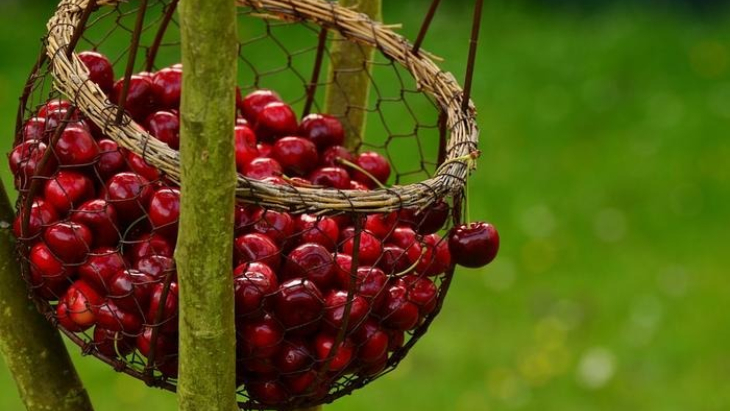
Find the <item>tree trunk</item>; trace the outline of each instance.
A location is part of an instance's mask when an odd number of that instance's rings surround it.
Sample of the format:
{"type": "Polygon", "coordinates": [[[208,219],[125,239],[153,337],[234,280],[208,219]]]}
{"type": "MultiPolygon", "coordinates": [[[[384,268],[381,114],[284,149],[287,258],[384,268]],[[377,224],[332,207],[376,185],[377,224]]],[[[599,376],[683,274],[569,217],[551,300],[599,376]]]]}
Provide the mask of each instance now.
{"type": "Polygon", "coordinates": [[[71,361],[60,335],[37,310],[28,297],[28,291],[20,273],[19,265],[15,256],[15,239],[11,229],[14,216],[14,209],[10,203],[2,181],[0,181],[0,285],[0,306],[2,310],[0,314],[0,350],[7,365],[16,382],[21,397],[28,411],[93,411],[92,405],[71,361]]]}
{"type": "MultiPolygon", "coordinates": [[[[341,36],[336,35],[336,40],[333,44],[331,51],[331,63],[329,69],[326,97],[326,112],[340,118],[343,122],[346,134],[345,146],[349,149],[356,149],[364,137],[365,126],[368,102],[370,86],[370,68],[367,62],[372,60],[374,53],[374,48],[366,47],[354,42],[344,41],[341,36]]],[[[355,8],[359,11],[366,14],[376,21],[381,20],[381,0],[339,0],[340,5],[347,7],[355,8]]]]}
{"type": "Polygon", "coordinates": [[[180,288],[180,363],[178,393],[180,411],[237,411],[235,371],[235,338],[232,257],[236,174],[234,152],[235,90],[237,71],[237,18],[235,2],[230,0],[182,0],[179,5],[184,73],[181,106],[181,214],[176,259],[180,288]]]}

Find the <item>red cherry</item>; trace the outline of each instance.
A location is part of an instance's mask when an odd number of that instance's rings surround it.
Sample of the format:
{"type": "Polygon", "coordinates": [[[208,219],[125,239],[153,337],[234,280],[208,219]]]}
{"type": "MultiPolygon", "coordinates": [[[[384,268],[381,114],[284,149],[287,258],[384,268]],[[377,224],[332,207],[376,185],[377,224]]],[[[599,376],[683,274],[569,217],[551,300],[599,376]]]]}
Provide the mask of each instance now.
{"type": "Polygon", "coordinates": [[[380,306],[385,298],[387,291],[388,278],[384,272],[378,268],[367,266],[361,266],[357,268],[357,289],[358,293],[369,301],[374,309],[380,306]]]}
{"type": "Polygon", "coordinates": [[[177,238],[178,223],[180,212],[180,191],[175,188],[161,188],[153,195],[148,208],[148,217],[152,225],[153,229],[169,238],[173,240],[177,238]]]}
{"type": "Polygon", "coordinates": [[[380,239],[384,239],[395,229],[398,222],[398,214],[394,212],[390,213],[384,214],[372,214],[367,216],[364,228],[371,233],[380,239]]]}
{"type": "Polygon", "coordinates": [[[281,102],[281,99],[278,94],[270,90],[257,90],[245,96],[241,101],[239,108],[246,119],[250,122],[255,122],[257,117],[266,105],[273,102],[281,102]]]}
{"type": "Polygon", "coordinates": [[[13,174],[15,174],[26,169],[28,178],[29,177],[33,176],[38,164],[42,159],[47,148],[46,144],[45,144],[38,139],[28,139],[14,147],[9,157],[9,163],[10,169],[13,174]]]}
{"type": "Polygon", "coordinates": [[[422,246],[425,251],[420,258],[416,267],[416,272],[430,276],[435,276],[444,273],[451,265],[451,257],[447,242],[443,240],[436,234],[424,236],[422,246]]]}
{"type": "MultiPolygon", "coordinates": [[[[71,114],[69,118],[66,118],[69,112],[69,108],[57,108],[54,110],[47,112],[45,117],[46,121],[46,137],[54,136],[58,129],[64,129],[65,127],[78,126],[82,128],[89,129],[87,124],[79,121],[79,115],[77,111],[71,114]]],[[[44,142],[48,140],[48,138],[44,138],[44,142]]]]}
{"type": "Polygon", "coordinates": [[[284,173],[281,166],[276,160],[269,158],[264,158],[260,157],[251,161],[251,162],[244,166],[243,171],[244,169],[243,175],[249,178],[260,180],[270,177],[280,176],[284,173]]]}
{"type": "Polygon", "coordinates": [[[314,346],[317,359],[321,362],[329,361],[329,370],[334,372],[343,370],[350,364],[353,359],[354,353],[354,347],[352,343],[349,339],[345,339],[338,347],[335,347],[335,337],[328,334],[318,334],[314,340],[314,346]]]}
{"type": "Polygon", "coordinates": [[[94,197],[95,193],[93,182],[85,175],[74,171],[62,170],[46,182],[44,189],[44,196],[47,202],[55,208],[59,215],[64,215],[73,208],[77,207],[90,198],[94,197]]]}
{"type": "Polygon", "coordinates": [[[167,290],[164,305],[162,301],[165,292],[166,284],[162,283],[158,283],[154,285],[151,292],[149,309],[147,310],[146,319],[147,324],[154,326],[158,326],[162,332],[170,334],[178,332],[178,301],[179,289],[177,283],[171,282],[167,290]]]}
{"type": "Polygon", "coordinates": [[[266,158],[271,157],[272,149],[273,151],[273,146],[269,144],[265,143],[259,143],[258,142],[257,147],[259,153],[259,157],[266,158]]]}
{"type": "Polygon", "coordinates": [[[135,339],[130,336],[126,336],[118,331],[112,331],[98,326],[94,329],[93,344],[95,349],[101,354],[110,358],[117,358],[119,355],[124,356],[131,354],[134,350],[135,339]]]}
{"type": "Polygon", "coordinates": [[[383,244],[378,238],[368,231],[362,230],[360,233],[360,239],[358,251],[355,251],[354,248],[356,234],[352,234],[345,239],[341,249],[345,254],[354,255],[354,252],[358,252],[358,260],[360,264],[367,265],[372,265],[379,259],[382,254],[383,248],[383,244]]]}
{"type": "Polygon", "coordinates": [[[89,71],[89,79],[100,87],[102,91],[108,94],[112,90],[114,83],[114,75],[113,66],[106,56],[94,51],[85,51],[78,53],[78,58],[82,61],[89,71]]]}
{"type": "Polygon", "coordinates": [[[100,153],[95,167],[102,179],[106,179],[111,176],[119,172],[124,171],[127,165],[125,158],[116,142],[109,139],[102,139],[98,141],[99,153],[100,153]]]}
{"type": "Polygon", "coordinates": [[[142,330],[143,320],[140,315],[127,312],[121,309],[115,304],[113,300],[105,299],[95,312],[97,324],[105,329],[116,332],[122,332],[128,335],[136,335],[142,330]]]}
{"type": "Polygon", "coordinates": [[[438,290],[437,286],[430,279],[413,275],[405,275],[399,279],[399,284],[405,286],[408,292],[407,299],[418,306],[420,314],[423,317],[431,313],[435,309],[437,304],[438,290]]]}
{"type": "Polygon", "coordinates": [[[409,257],[403,249],[397,246],[389,245],[384,246],[382,256],[378,262],[378,267],[382,269],[385,273],[392,274],[398,274],[408,269],[411,264],[409,260],[409,257]]]}
{"type": "Polygon", "coordinates": [[[248,357],[271,357],[277,352],[284,337],[284,331],[277,320],[268,315],[259,319],[253,319],[244,321],[240,330],[241,341],[244,353],[248,357]]]}
{"type": "Polygon", "coordinates": [[[169,67],[160,70],[153,75],[152,80],[152,87],[156,100],[163,108],[176,108],[180,105],[180,101],[182,81],[182,77],[183,73],[181,68],[173,67],[169,67]]]}
{"type": "Polygon", "coordinates": [[[128,269],[120,271],[112,277],[108,285],[109,292],[108,296],[119,308],[132,313],[146,313],[149,306],[152,291],[155,284],[160,283],[158,280],[149,275],[133,269],[128,269]]]}
{"type": "Polygon", "coordinates": [[[45,242],[56,257],[65,263],[70,264],[75,264],[83,261],[86,256],[89,252],[93,243],[93,239],[91,231],[84,225],[72,222],[58,222],[47,228],[43,236],[45,242]]]}
{"type": "Polygon", "coordinates": [[[260,262],[264,263],[275,270],[279,267],[281,258],[280,254],[280,250],[276,244],[267,236],[257,233],[251,233],[236,238],[234,242],[234,246],[239,263],[256,262],[260,262]]]}
{"type": "Polygon", "coordinates": [[[245,125],[237,125],[234,130],[235,132],[235,147],[236,165],[239,172],[242,172],[249,163],[259,156],[259,151],[256,145],[256,137],[252,129],[245,125]]]}
{"type": "MultiPolygon", "coordinates": [[[[385,184],[389,177],[391,172],[389,162],[381,155],[375,152],[364,152],[358,156],[355,163],[361,168],[377,179],[380,183],[385,184]]],[[[376,182],[366,175],[357,170],[353,170],[353,179],[362,183],[372,189],[378,186],[376,182]]]]}
{"type": "Polygon", "coordinates": [[[350,255],[338,253],[334,255],[334,273],[336,280],[336,285],[345,290],[349,290],[351,281],[353,280],[352,271],[352,258],[350,255]]]}
{"type": "Polygon", "coordinates": [[[178,116],[168,111],[159,111],[152,114],[146,119],[145,124],[146,129],[159,140],[165,143],[171,148],[177,150],[179,149],[180,137],[180,124],[178,116]]]}
{"type": "Polygon", "coordinates": [[[305,278],[311,281],[321,289],[325,289],[329,288],[335,279],[333,263],[333,259],[329,251],[321,245],[314,243],[306,243],[297,247],[291,251],[285,261],[282,274],[286,279],[297,278],[305,278]]]}
{"type": "Polygon", "coordinates": [[[161,174],[159,170],[150,164],[142,157],[130,151],[131,152],[127,152],[127,162],[131,170],[135,172],[149,181],[155,181],[160,179],[161,174]]]}
{"type": "Polygon", "coordinates": [[[66,301],[65,294],[60,298],[58,303],[56,307],[55,317],[59,324],[62,328],[71,332],[81,332],[91,327],[82,327],[75,323],[71,318],[67,302],[66,301]]]}
{"type": "Polygon", "coordinates": [[[305,342],[299,338],[292,341],[285,341],[280,350],[274,355],[274,365],[280,373],[287,374],[296,373],[304,371],[310,368],[313,361],[313,356],[305,342]]]}
{"type": "Polygon", "coordinates": [[[370,189],[369,187],[357,181],[353,180],[350,181],[350,186],[349,188],[353,190],[364,191],[369,191],[370,189]]]}
{"type": "Polygon", "coordinates": [[[260,214],[260,210],[258,207],[249,205],[244,206],[237,203],[235,213],[235,231],[236,235],[244,234],[244,231],[248,230],[258,219],[260,214]]]}
{"type": "Polygon", "coordinates": [[[126,263],[123,257],[116,249],[109,247],[102,247],[93,250],[89,255],[86,261],[78,269],[79,277],[97,290],[102,293],[106,292],[112,277],[126,268],[126,263]]]}
{"type": "Polygon", "coordinates": [[[272,153],[272,157],[279,162],[285,171],[289,174],[304,176],[316,167],[319,160],[316,146],[310,141],[300,137],[283,137],[274,143],[272,153]]]}
{"type": "Polygon", "coordinates": [[[168,274],[172,275],[173,280],[176,279],[176,269],[174,260],[170,257],[159,255],[152,255],[139,259],[134,265],[134,269],[138,270],[160,281],[164,280],[168,274]]]}
{"type": "Polygon", "coordinates": [[[276,242],[280,246],[294,234],[295,228],[295,224],[293,219],[290,214],[283,212],[261,209],[257,216],[257,220],[253,226],[253,231],[254,231],[267,236],[276,242]]]}
{"type": "Polygon", "coordinates": [[[376,376],[380,374],[387,368],[388,362],[388,357],[386,353],[378,359],[370,363],[363,367],[359,370],[358,375],[368,377],[372,377],[376,376]]]}
{"type": "Polygon", "coordinates": [[[438,232],[446,223],[449,216],[450,208],[446,202],[440,200],[425,210],[421,211],[413,209],[404,209],[399,212],[399,222],[403,224],[407,224],[415,228],[421,234],[425,235],[438,232]]]}
{"type": "Polygon", "coordinates": [[[317,379],[318,373],[313,370],[309,370],[300,373],[283,375],[282,378],[284,384],[290,394],[299,396],[308,392],[311,388],[317,379]]]}
{"type": "Polygon", "coordinates": [[[146,207],[153,194],[153,191],[148,180],[138,174],[130,172],[122,172],[111,177],[106,184],[106,200],[113,205],[118,212],[120,219],[128,223],[136,220],[144,215],[146,207]]]}
{"type": "Polygon", "coordinates": [[[397,330],[392,330],[385,329],[388,334],[389,338],[388,352],[394,352],[400,349],[404,346],[405,340],[405,332],[397,330]]]}
{"type": "MultiPolygon", "coordinates": [[[[176,378],[178,371],[178,354],[177,339],[159,332],[155,344],[155,355],[154,366],[164,375],[168,377],[176,378]]],[[[150,355],[152,344],[152,339],[154,327],[145,327],[143,332],[138,335],[136,342],[137,347],[142,355],[146,357],[150,355]]]]}
{"type": "Polygon", "coordinates": [[[51,99],[45,103],[45,105],[41,107],[37,113],[38,117],[46,118],[52,113],[64,110],[66,110],[73,105],[67,100],[57,99],[51,99]]]}
{"type": "Polygon", "coordinates": [[[67,288],[71,284],[70,279],[74,272],[73,267],[64,265],[61,261],[56,258],[47,246],[43,243],[37,243],[31,249],[29,253],[29,257],[31,276],[30,283],[35,292],[42,297],[49,300],[54,300],[64,293],[67,288]]]}
{"type": "Polygon", "coordinates": [[[496,257],[499,247],[499,236],[497,230],[493,225],[483,222],[476,222],[468,225],[463,225],[456,227],[452,230],[449,238],[448,247],[456,263],[465,267],[476,268],[484,266],[488,264],[496,257]]]}
{"type": "Polygon", "coordinates": [[[418,254],[420,257],[420,245],[418,241],[418,236],[412,228],[408,227],[398,227],[388,236],[387,240],[388,242],[401,248],[407,251],[413,248],[418,248],[418,254]]]}
{"type": "Polygon", "coordinates": [[[347,149],[344,147],[339,145],[335,145],[327,148],[322,154],[320,158],[320,165],[324,167],[339,167],[343,164],[338,160],[342,159],[354,163],[356,160],[355,156],[347,149]]]}
{"type": "Polygon", "coordinates": [[[301,214],[296,221],[296,228],[298,233],[300,233],[300,243],[315,243],[323,246],[330,251],[334,251],[336,247],[339,233],[339,228],[335,220],[329,217],[318,217],[308,214],[301,214]]]}
{"type": "Polygon", "coordinates": [[[380,328],[378,324],[373,320],[369,319],[357,330],[353,336],[355,342],[358,348],[357,355],[359,360],[367,364],[371,364],[379,361],[387,352],[389,341],[388,334],[380,328]]]}
{"type": "Polygon", "coordinates": [[[71,321],[77,325],[82,330],[90,328],[96,321],[95,311],[102,305],[103,301],[100,295],[90,286],[82,280],[78,280],[71,285],[61,299],[66,307],[66,313],[71,321]]]}
{"type": "Polygon", "coordinates": [[[247,391],[253,399],[265,405],[275,405],[284,403],[289,400],[289,395],[283,385],[277,379],[268,379],[259,381],[259,380],[250,381],[246,386],[247,391]]]}
{"type": "Polygon", "coordinates": [[[338,119],[330,115],[322,114],[310,114],[303,119],[299,127],[299,135],[306,138],[315,144],[319,150],[323,150],[327,147],[341,145],[344,141],[344,130],[342,125],[338,119]]]}
{"type": "Polygon", "coordinates": [[[267,296],[275,293],[278,288],[278,283],[276,275],[270,267],[262,263],[257,262],[240,264],[234,271],[234,289],[236,308],[236,314],[240,316],[251,314],[259,311],[263,306],[264,301],[267,296]]]}
{"type": "MultiPolygon", "coordinates": [[[[155,94],[153,90],[153,84],[150,76],[136,75],[132,75],[129,83],[129,87],[124,108],[134,120],[142,122],[154,109],[155,105],[155,94]]],[[[124,79],[120,79],[114,84],[111,97],[112,102],[121,105],[120,100],[123,87],[124,79]]]]}
{"type": "Polygon", "coordinates": [[[321,167],[312,172],[309,176],[309,179],[313,185],[341,189],[350,189],[350,177],[346,170],[340,167],[321,167]]]}
{"type": "Polygon", "coordinates": [[[129,241],[130,242],[124,245],[128,246],[131,245],[131,251],[128,252],[130,260],[135,263],[142,259],[142,258],[154,255],[159,255],[167,257],[173,257],[175,246],[168,239],[161,235],[153,232],[145,234],[135,240],[129,241]]]}
{"type": "Polygon", "coordinates": [[[384,325],[397,330],[405,331],[415,328],[419,320],[419,307],[408,300],[408,294],[407,289],[403,286],[395,285],[390,287],[387,291],[384,302],[379,311],[384,325]]]}
{"type": "Polygon", "coordinates": [[[23,232],[23,226],[24,220],[28,215],[25,208],[21,208],[19,213],[16,217],[13,224],[13,230],[16,237],[20,239],[30,239],[38,235],[45,228],[58,220],[58,216],[54,208],[44,200],[37,199],[32,202],[28,224],[27,232],[23,232]]]}
{"type": "Polygon", "coordinates": [[[257,115],[253,121],[255,134],[261,140],[267,142],[271,142],[281,137],[292,135],[296,135],[298,129],[297,118],[290,106],[282,102],[271,102],[265,106],[257,115]]]}
{"type": "Polygon", "coordinates": [[[23,126],[22,133],[23,141],[35,140],[42,141],[48,143],[48,133],[46,133],[47,128],[46,121],[45,117],[32,117],[25,122],[23,126]]]}
{"type": "Polygon", "coordinates": [[[322,315],[323,303],[323,298],[317,286],[311,281],[304,279],[292,279],[281,284],[279,291],[275,296],[274,301],[274,305],[275,315],[287,329],[287,331],[300,332],[305,332],[315,327],[322,315]]]}
{"type": "MultiPolygon", "coordinates": [[[[334,332],[339,331],[344,325],[345,314],[347,313],[348,295],[348,291],[339,290],[339,291],[334,290],[327,295],[325,302],[324,320],[329,329],[334,332]]],[[[361,325],[364,320],[370,313],[370,306],[366,299],[359,295],[353,295],[350,304],[347,331],[352,331],[361,325]]]]}
{"type": "Polygon", "coordinates": [[[84,203],[70,214],[71,221],[82,224],[91,229],[94,237],[94,246],[112,246],[118,243],[121,235],[118,225],[118,220],[117,213],[114,207],[106,201],[101,199],[94,199],[84,203]]]}

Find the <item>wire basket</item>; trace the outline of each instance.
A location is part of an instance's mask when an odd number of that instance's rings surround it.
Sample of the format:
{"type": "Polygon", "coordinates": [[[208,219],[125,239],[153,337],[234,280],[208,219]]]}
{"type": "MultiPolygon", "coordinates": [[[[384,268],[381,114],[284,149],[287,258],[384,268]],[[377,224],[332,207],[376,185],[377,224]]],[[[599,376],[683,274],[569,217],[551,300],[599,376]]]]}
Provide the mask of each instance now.
{"type": "MultiPolygon", "coordinates": [[[[240,164],[237,190],[235,272],[240,407],[247,409],[292,409],[330,402],[393,370],[425,332],[440,310],[455,269],[441,234],[459,222],[464,185],[477,155],[478,132],[473,106],[452,75],[440,69],[433,56],[415,46],[386,26],[354,11],[323,0],[239,0],[239,127],[254,132],[258,156],[271,165],[283,136],[264,131],[263,120],[247,116],[243,101],[267,88],[277,92],[276,98],[302,119],[297,129],[286,133],[306,138],[305,122],[325,113],[326,101],[346,76],[367,76],[371,93],[367,105],[345,104],[335,121],[351,144],[326,155],[326,146],[317,146],[317,158],[303,169],[285,164],[279,174],[268,176],[249,172],[252,163],[240,164]],[[340,44],[353,44],[363,54],[363,66],[324,74],[340,44]],[[371,155],[387,160],[388,174],[374,176],[360,160],[371,155]],[[314,176],[322,167],[342,169],[342,177],[355,182],[347,186],[314,176]],[[364,133],[352,120],[365,116],[368,120],[364,133]]],[[[20,194],[15,228],[25,277],[34,301],[49,320],[87,353],[152,386],[175,391],[177,373],[177,281],[173,257],[177,228],[176,215],[165,217],[179,200],[179,155],[176,144],[161,136],[149,119],[161,111],[168,118],[177,116],[176,104],[153,98],[145,108],[134,98],[136,77],[145,77],[154,86],[157,72],[181,72],[176,0],[115,1],[62,0],[50,21],[42,52],[21,96],[14,151],[9,158],[20,194]],[[85,49],[104,53],[122,78],[116,83],[93,79],[85,49]]],[[[433,17],[435,1],[426,20],[433,17]]]]}

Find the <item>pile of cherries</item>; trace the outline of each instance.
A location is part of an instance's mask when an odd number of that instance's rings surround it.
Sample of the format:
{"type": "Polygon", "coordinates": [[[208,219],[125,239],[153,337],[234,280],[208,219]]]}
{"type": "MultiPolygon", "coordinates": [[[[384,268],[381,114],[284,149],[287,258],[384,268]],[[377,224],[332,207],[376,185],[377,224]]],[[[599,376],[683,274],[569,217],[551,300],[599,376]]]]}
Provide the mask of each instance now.
{"type": "MultiPolygon", "coordinates": [[[[345,375],[373,376],[386,369],[389,354],[403,346],[406,333],[418,327],[436,308],[439,295],[438,279],[454,262],[474,268],[489,263],[496,255],[499,239],[493,226],[481,222],[454,228],[447,240],[439,235],[451,212],[442,200],[426,210],[403,209],[398,212],[357,217],[349,215],[317,216],[264,209],[253,205],[237,205],[235,210],[234,273],[239,381],[252,399],[271,406],[299,399],[316,399],[327,394],[335,382],[345,375]]],[[[173,258],[177,234],[181,191],[141,157],[123,149],[64,100],[48,100],[24,125],[21,138],[8,158],[23,205],[14,225],[15,234],[27,246],[28,280],[36,295],[54,304],[58,323],[71,332],[93,331],[93,347],[106,357],[122,359],[138,349],[164,377],[177,377],[178,287],[173,258]]],[[[373,190],[389,182],[390,164],[376,152],[352,153],[343,147],[344,129],[336,117],[312,113],[299,122],[291,108],[270,90],[257,90],[243,97],[238,91],[235,145],[237,169],[243,176],[276,184],[356,190],[373,190]]],[[[98,52],[83,52],[78,55],[88,68],[90,78],[148,132],[174,149],[179,147],[179,107],[182,72],[181,65],[132,76],[125,102],[119,102],[124,81],[115,81],[111,63],[98,52]]]]}

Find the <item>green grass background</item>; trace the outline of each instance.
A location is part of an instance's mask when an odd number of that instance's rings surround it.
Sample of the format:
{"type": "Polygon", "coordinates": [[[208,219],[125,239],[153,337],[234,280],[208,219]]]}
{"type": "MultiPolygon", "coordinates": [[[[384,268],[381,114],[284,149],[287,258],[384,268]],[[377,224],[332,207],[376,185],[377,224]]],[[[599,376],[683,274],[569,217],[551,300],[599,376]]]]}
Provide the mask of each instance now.
{"type": "MultiPolygon", "coordinates": [[[[474,94],[482,130],[483,157],[471,184],[471,217],[496,223],[503,240],[499,259],[486,269],[458,271],[443,313],[398,370],[326,408],[330,410],[561,410],[730,410],[730,324],[728,267],[730,183],[730,15],[724,12],[701,15],[658,7],[614,6],[589,13],[529,6],[506,2],[487,2],[474,94]]],[[[8,152],[12,139],[17,98],[37,53],[50,7],[48,2],[0,2],[0,151],[8,152]]],[[[174,396],[117,373],[92,358],[81,358],[77,348],[71,347],[75,363],[98,411],[176,409],[174,396]]],[[[468,37],[466,4],[444,3],[425,46],[445,59],[444,66],[462,78],[468,37]]],[[[427,1],[385,1],[386,22],[403,22],[402,33],[412,38],[425,11],[427,1]]],[[[0,364],[0,411],[23,409],[8,370],[0,364]]],[[[7,166],[2,163],[2,176],[9,185],[7,166]]]]}

